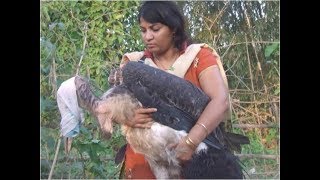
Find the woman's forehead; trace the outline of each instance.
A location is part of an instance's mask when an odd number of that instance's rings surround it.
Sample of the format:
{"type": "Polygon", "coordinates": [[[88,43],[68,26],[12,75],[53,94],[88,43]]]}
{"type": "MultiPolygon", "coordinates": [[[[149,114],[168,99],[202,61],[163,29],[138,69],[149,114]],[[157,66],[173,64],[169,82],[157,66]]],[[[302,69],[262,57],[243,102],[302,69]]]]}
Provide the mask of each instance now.
{"type": "Polygon", "coordinates": [[[140,18],[140,26],[146,27],[150,27],[159,25],[163,26],[165,25],[159,22],[151,23],[142,18],[140,18]]]}

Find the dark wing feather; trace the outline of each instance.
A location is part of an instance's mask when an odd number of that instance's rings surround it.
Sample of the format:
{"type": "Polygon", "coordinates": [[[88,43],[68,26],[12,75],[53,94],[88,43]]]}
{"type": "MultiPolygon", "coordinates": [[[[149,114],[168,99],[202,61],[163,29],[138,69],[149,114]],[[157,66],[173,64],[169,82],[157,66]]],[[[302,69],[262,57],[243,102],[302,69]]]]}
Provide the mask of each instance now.
{"type": "MultiPolygon", "coordinates": [[[[187,133],[193,127],[195,123],[195,119],[194,115],[185,110],[175,106],[174,102],[175,98],[171,97],[169,100],[164,98],[150,88],[144,86],[138,81],[134,82],[130,81],[132,83],[126,83],[127,88],[131,90],[137,99],[146,107],[156,107],[158,112],[153,113],[153,119],[158,122],[162,124],[170,127],[177,130],[185,130],[187,133]]],[[[213,147],[220,149],[221,147],[220,143],[218,143],[217,139],[213,136],[209,136],[203,141],[213,147]]],[[[182,104],[180,107],[184,107],[182,104]]],[[[190,108],[188,107],[188,108],[190,112],[190,108]]]]}
{"type": "MultiPolygon", "coordinates": [[[[135,62],[130,62],[123,68],[123,82],[141,103],[146,107],[154,107],[158,109],[153,115],[154,120],[177,130],[184,130],[188,132],[194,125],[204,109],[210,100],[210,98],[200,89],[188,81],[163,71],[141,63],[135,62]]],[[[219,149],[225,145],[225,135],[219,126],[203,141],[211,146],[219,149]]]]}
{"type": "MultiPolygon", "coordinates": [[[[202,90],[195,86],[190,82],[171,74],[167,73],[163,71],[141,63],[135,62],[130,62],[123,68],[123,83],[132,91],[134,91],[136,85],[140,85],[146,88],[145,90],[150,90],[150,94],[159,96],[162,101],[180,109],[194,118],[198,118],[206,106],[210,99],[202,90]]],[[[136,96],[142,93],[143,97],[143,90],[142,92],[134,93],[136,96]]]]}

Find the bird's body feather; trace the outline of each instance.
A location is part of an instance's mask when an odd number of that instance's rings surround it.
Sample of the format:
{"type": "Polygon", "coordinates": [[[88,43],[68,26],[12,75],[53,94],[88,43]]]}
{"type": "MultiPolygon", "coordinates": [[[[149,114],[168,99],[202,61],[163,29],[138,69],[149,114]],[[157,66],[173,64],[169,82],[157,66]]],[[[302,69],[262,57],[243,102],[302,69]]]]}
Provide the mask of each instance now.
{"type": "Polygon", "coordinates": [[[232,154],[227,144],[226,134],[221,123],[212,133],[210,133],[207,137],[198,147],[196,152],[193,157],[184,168],[181,168],[173,150],[168,150],[168,145],[178,143],[194,125],[210,99],[202,90],[185,80],[155,68],[136,62],[129,62],[124,68],[122,73],[123,83],[113,87],[106,92],[103,96],[99,98],[94,95],[86,81],[79,76],[75,78],[75,82],[77,89],[77,94],[81,101],[81,106],[91,112],[98,120],[102,130],[105,134],[112,133],[112,121],[121,124],[122,131],[128,142],[136,152],[144,154],[153,172],[157,178],[178,178],[182,176],[185,178],[195,178],[199,177],[208,178],[242,178],[243,176],[237,157],[232,154]],[[126,125],[126,121],[130,121],[133,118],[135,110],[142,107],[154,107],[158,109],[153,114],[154,122],[150,129],[134,128],[126,125]]]}

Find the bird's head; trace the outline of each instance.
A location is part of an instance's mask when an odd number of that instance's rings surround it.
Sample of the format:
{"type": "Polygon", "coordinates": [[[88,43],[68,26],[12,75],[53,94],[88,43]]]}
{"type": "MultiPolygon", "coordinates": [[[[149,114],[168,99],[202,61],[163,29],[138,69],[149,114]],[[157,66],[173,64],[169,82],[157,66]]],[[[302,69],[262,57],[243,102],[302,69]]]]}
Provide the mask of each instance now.
{"type": "Polygon", "coordinates": [[[78,76],[75,77],[75,82],[77,95],[79,106],[89,111],[97,120],[105,138],[110,138],[113,131],[113,122],[120,124],[126,124],[126,122],[132,120],[135,114],[134,111],[138,108],[142,106],[140,102],[135,98],[133,94],[122,82],[122,74],[120,69],[115,69],[110,75],[108,79],[111,88],[100,97],[96,96],[91,89],[90,83],[82,77],[78,76]]]}
{"type": "Polygon", "coordinates": [[[113,130],[112,123],[112,113],[110,110],[111,107],[110,102],[108,99],[102,99],[96,96],[93,92],[91,88],[90,84],[87,80],[80,76],[76,76],[75,78],[76,92],[79,105],[82,108],[89,111],[91,115],[93,115],[97,120],[101,130],[104,138],[109,139],[111,136],[113,130]]]}

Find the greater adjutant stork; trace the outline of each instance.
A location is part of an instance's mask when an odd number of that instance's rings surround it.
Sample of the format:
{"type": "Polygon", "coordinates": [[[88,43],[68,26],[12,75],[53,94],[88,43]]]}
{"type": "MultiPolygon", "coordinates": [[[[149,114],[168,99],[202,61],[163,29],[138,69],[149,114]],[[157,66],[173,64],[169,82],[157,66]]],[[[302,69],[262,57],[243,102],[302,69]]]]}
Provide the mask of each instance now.
{"type": "Polygon", "coordinates": [[[109,135],[112,133],[112,121],[121,125],[122,131],[127,140],[135,151],[144,154],[157,178],[177,178],[181,177],[188,178],[211,178],[236,179],[243,178],[242,168],[239,163],[239,159],[231,151],[235,149],[239,150],[241,144],[248,144],[250,140],[245,136],[224,131],[223,122],[212,132],[205,139],[197,148],[193,157],[185,166],[181,167],[175,156],[174,150],[168,149],[167,145],[179,142],[194,125],[210,99],[203,91],[189,82],[181,78],[144,64],[137,62],[129,62],[123,69],[121,82],[111,88],[100,97],[97,97],[93,92],[88,81],[78,75],[74,79],[78,102],[81,107],[89,111],[95,116],[99,123],[103,133],[109,135]],[[134,116],[134,110],[141,107],[154,107],[158,109],[153,115],[154,122],[150,129],[134,128],[124,125],[134,116]]]}

